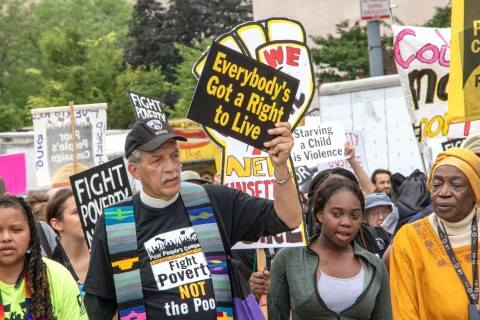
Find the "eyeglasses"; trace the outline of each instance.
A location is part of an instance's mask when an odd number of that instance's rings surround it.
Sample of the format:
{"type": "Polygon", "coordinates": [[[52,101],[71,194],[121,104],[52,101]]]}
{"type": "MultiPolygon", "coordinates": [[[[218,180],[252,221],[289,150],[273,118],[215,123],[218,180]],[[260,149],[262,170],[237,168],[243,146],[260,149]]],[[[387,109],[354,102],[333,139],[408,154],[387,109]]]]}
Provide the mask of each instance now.
{"type": "Polygon", "coordinates": [[[367,213],[367,215],[374,217],[379,217],[377,216],[382,215],[384,217],[388,216],[392,211],[388,209],[384,209],[382,210],[369,210],[365,213],[367,213]]]}

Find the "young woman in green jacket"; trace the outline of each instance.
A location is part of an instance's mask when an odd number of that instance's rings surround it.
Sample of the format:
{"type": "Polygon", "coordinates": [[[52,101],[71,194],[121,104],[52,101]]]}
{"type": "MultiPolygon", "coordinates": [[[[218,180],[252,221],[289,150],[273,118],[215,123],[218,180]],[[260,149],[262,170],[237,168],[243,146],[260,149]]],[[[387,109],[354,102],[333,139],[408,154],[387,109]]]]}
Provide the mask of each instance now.
{"type": "Polygon", "coordinates": [[[320,225],[320,233],[311,239],[307,247],[283,248],[274,258],[270,273],[271,281],[269,294],[268,311],[269,319],[290,319],[290,314],[293,319],[392,319],[388,273],[382,261],[376,256],[357,245],[353,240],[361,225],[365,204],[364,197],[357,182],[337,175],[328,177],[318,183],[314,193],[311,213],[320,225]]]}

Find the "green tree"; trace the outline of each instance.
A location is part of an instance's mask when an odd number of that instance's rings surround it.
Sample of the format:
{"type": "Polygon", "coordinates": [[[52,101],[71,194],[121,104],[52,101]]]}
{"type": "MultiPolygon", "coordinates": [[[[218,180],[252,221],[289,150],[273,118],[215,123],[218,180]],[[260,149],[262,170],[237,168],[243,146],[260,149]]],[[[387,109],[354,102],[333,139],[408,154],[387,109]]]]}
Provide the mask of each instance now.
{"type": "Polygon", "coordinates": [[[191,47],[185,45],[175,44],[176,49],[177,49],[182,59],[182,61],[175,69],[177,77],[173,89],[174,91],[179,93],[180,97],[176,102],[173,109],[169,115],[172,118],[182,118],[186,117],[197,83],[197,80],[192,72],[192,68],[201,56],[207,49],[211,41],[205,40],[191,47]]]}
{"type": "Polygon", "coordinates": [[[125,45],[125,62],[132,66],[133,68],[137,68],[143,65],[148,68],[162,66],[173,80],[173,66],[180,62],[178,54],[173,46],[174,40],[174,34],[167,31],[167,15],[166,10],[157,0],[138,0],[134,7],[129,26],[128,40],[125,45]]]}
{"type": "Polygon", "coordinates": [[[108,102],[115,87],[115,78],[122,69],[122,49],[118,48],[116,36],[112,33],[96,40],[85,40],[78,30],[68,28],[64,30],[57,28],[46,33],[40,42],[41,52],[45,58],[45,62],[51,72],[46,75],[39,69],[30,69],[29,72],[37,75],[43,88],[40,94],[30,96],[27,105],[28,109],[67,105],[69,101],[73,101],[77,104],[108,102]]]}
{"type": "Polygon", "coordinates": [[[30,69],[29,72],[36,75],[40,80],[43,88],[40,94],[28,98],[27,108],[42,108],[56,106],[67,105],[69,101],[74,101],[75,105],[101,102],[105,102],[109,105],[107,111],[109,128],[127,128],[135,119],[127,94],[128,89],[158,97],[162,97],[171,87],[163,75],[160,68],[152,68],[148,70],[144,67],[133,69],[129,66],[123,68],[123,51],[118,45],[116,35],[112,33],[95,40],[84,39],[75,28],[63,30],[57,28],[44,36],[40,42],[42,55],[46,57],[46,64],[56,71],[50,73],[48,78],[39,69],[30,69]],[[72,48],[77,53],[73,55],[67,55],[72,48]]]}
{"type": "MultiPolygon", "coordinates": [[[[85,45],[92,39],[101,39],[114,31],[118,40],[114,44],[121,49],[128,30],[126,23],[130,17],[132,6],[125,0],[67,0],[63,1],[45,0],[27,2],[20,0],[0,0],[0,40],[3,45],[0,49],[0,73],[0,109],[4,110],[12,108],[15,112],[5,112],[9,114],[20,114],[23,123],[18,128],[29,123],[30,115],[26,107],[49,107],[66,104],[72,96],[75,102],[82,98],[77,94],[81,91],[87,91],[91,89],[81,88],[93,73],[87,68],[92,67],[87,60],[92,56],[85,53],[85,45]],[[63,94],[58,92],[68,88],[63,94]]],[[[98,75],[105,70],[96,66],[98,75]]],[[[119,61],[121,67],[121,57],[119,61]]]]}
{"type": "Polygon", "coordinates": [[[358,21],[353,26],[349,26],[348,21],[343,21],[336,25],[337,37],[330,34],[325,37],[313,37],[312,40],[317,47],[311,49],[312,60],[317,65],[318,69],[317,78],[322,81],[330,81],[351,80],[368,76],[369,67],[368,46],[366,27],[361,27],[358,21]]]}
{"type": "Polygon", "coordinates": [[[2,109],[11,108],[22,111],[29,92],[38,92],[38,83],[34,76],[26,74],[23,66],[28,65],[36,65],[38,51],[31,46],[28,30],[31,24],[31,17],[22,0],[0,0],[0,35],[0,103],[2,109]]]}
{"type": "Polygon", "coordinates": [[[451,24],[451,4],[447,4],[446,6],[442,7],[436,7],[435,13],[433,17],[423,25],[426,27],[447,28],[449,28],[451,24]]]}
{"type": "Polygon", "coordinates": [[[167,18],[169,28],[175,35],[176,42],[186,45],[193,46],[195,42],[199,42],[206,38],[215,38],[235,27],[240,24],[251,20],[252,16],[252,12],[251,1],[237,0],[198,0],[194,1],[186,0],[171,0],[167,18]]]}
{"type": "Polygon", "coordinates": [[[11,131],[22,127],[24,122],[24,114],[18,111],[15,105],[11,104],[0,104],[0,132],[11,131]]]}
{"type": "Polygon", "coordinates": [[[154,67],[161,66],[170,82],[175,79],[175,68],[181,61],[181,54],[173,44],[174,42],[191,47],[206,38],[212,39],[228,31],[237,25],[250,20],[252,16],[251,0],[170,0],[167,10],[154,0],[139,0],[135,6],[130,25],[129,40],[125,48],[125,61],[135,68],[143,64],[154,67]]]}
{"type": "MultiPolygon", "coordinates": [[[[52,28],[43,32],[38,41],[39,55],[43,64],[38,68],[28,68],[28,74],[35,76],[40,84],[41,89],[39,93],[29,96],[27,103],[27,109],[67,105],[69,101],[74,101],[75,105],[102,102],[107,102],[108,128],[113,129],[128,128],[135,120],[133,109],[128,99],[127,90],[132,90],[157,97],[164,98],[171,91],[172,85],[167,82],[160,67],[148,67],[141,65],[136,68],[124,64],[123,59],[126,29],[120,28],[125,35],[120,36],[114,32],[106,33],[102,32],[85,34],[83,30],[84,25],[81,23],[52,28]]],[[[34,11],[41,16],[46,13],[51,14],[50,8],[42,7],[34,11]]],[[[70,4],[78,10],[85,10],[77,0],[69,0],[70,4]]],[[[94,25],[98,18],[90,20],[90,24],[94,25]]],[[[167,112],[172,108],[166,103],[167,112]]],[[[102,17],[105,15],[96,13],[102,17]]],[[[48,2],[52,0],[42,0],[48,2]]],[[[72,8],[62,8],[68,10],[72,8]]]]}
{"type": "Polygon", "coordinates": [[[31,32],[32,41],[38,40],[44,32],[56,28],[64,29],[73,26],[80,30],[83,36],[88,39],[96,39],[106,35],[112,32],[116,32],[119,43],[123,45],[125,39],[128,32],[128,22],[132,14],[133,6],[126,0],[41,0],[32,2],[29,9],[33,17],[33,22],[35,26],[31,32]]]}
{"type": "MultiPolygon", "coordinates": [[[[131,126],[135,120],[133,109],[127,95],[127,89],[161,99],[172,89],[172,85],[168,82],[160,67],[153,67],[147,70],[146,66],[141,66],[135,69],[128,64],[126,70],[117,76],[115,83],[115,89],[113,97],[109,104],[108,122],[110,127],[115,128],[127,128],[131,126]]],[[[167,113],[169,113],[171,106],[164,103],[163,106],[167,113]]]]}

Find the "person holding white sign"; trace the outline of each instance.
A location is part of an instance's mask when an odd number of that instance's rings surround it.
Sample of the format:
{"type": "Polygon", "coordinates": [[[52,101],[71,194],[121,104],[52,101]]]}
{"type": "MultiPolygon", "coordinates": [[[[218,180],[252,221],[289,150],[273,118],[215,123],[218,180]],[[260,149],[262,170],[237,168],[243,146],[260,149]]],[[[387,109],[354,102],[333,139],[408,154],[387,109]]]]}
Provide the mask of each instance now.
{"type": "Polygon", "coordinates": [[[107,208],[97,222],[92,243],[90,265],[84,289],[86,293],[85,302],[89,316],[94,319],[110,319],[118,308],[120,318],[125,316],[150,319],[189,319],[202,320],[222,318],[233,319],[238,301],[232,298],[233,280],[229,273],[232,269],[226,256],[233,244],[239,241],[257,241],[260,237],[292,230],[302,222],[302,212],[288,162],[294,142],[289,122],[278,123],[267,132],[276,137],[263,144],[268,151],[275,173],[275,201],[253,197],[238,190],[221,185],[209,184],[198,185],[180,181],[181,164],[177,140],[187,140],[175,134],[167,122],[160,119],[144,119],[136,122],[127,136],[125,146],[129,172],[142,183],[143,190],[131,198],[107,208]]]}
{"type": "Polygon", "coordinates": [[[375,192],[375,186],[371,182],[369,177],[365,170],[358,162],[355,153],[355,148],[348,140],[345,144],[345,155],[348,156],[347,160],[352,169],[357,177],[361,188],[365,196],[374,192],[375,192]]]}

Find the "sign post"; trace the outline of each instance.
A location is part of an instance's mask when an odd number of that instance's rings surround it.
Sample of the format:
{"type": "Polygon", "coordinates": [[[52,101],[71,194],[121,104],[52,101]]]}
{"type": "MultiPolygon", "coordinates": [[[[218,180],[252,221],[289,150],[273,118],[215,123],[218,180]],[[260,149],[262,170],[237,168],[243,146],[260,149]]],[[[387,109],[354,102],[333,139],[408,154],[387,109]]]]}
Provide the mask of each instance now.
{"type": "Polygon", "coordinates": [[[366,20],[368,21],[372,20],[389,19],[390,17],[390,5],[389,0],[360,0],[361,10],[361,16],[362,20],[366,20]]]}
{"type": "Polygon", "coordinates": [[[382,47],[380,34],[379,19],[386,19],[390,18],[390,9],[389,0],[360,0],[361,8],[361,14],[362,20],[367,20],[367,32],[369,52],[369,57],[370,75],[371,77],[384,75],[383,66],[382,47]]]}

